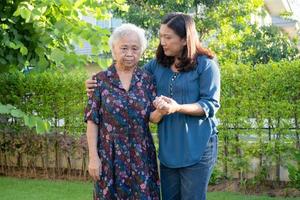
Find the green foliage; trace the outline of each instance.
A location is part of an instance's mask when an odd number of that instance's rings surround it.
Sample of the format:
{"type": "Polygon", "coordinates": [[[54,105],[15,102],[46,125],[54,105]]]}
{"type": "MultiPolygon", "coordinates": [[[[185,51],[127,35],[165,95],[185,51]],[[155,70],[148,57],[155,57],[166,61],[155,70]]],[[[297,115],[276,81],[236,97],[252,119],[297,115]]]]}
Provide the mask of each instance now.
{"type": "Polygon", "coordinates": [[[165,1],[159,1],[155,0],[147,1],[133,0],[131,1],[127,1],[129,8],[128,12],[123,12],[119,10],[115,10],[115,14],[126,20],[126,21],[134,23],[140,26],[151,30],[151,33],[156,35],[162,17],[168,13],[173,12],[181,12],[194,14],[198,30],[202,38],[206,37],[210,31],[215,31],[220,29],[225,23],[230,26],[239,27],[241,23],[245,23],[250,18],[250,14],[254,12],[255,9],[263,5],[263,0],[253,0],[249,1],[243,0],[217,0],[213,1],[199,0],[181,0],[173,1],[169,0],[165,1]]]}
{"type": "MultiPolygon", "coordinates": [[[[279,166],[286,166],[289,161],[290,152],[298,151],[300,142],[299,128],[300,104],[300,60],[299,60],[255,65],[255,67],[245,65],[231,64],[223,65],[221,69],[222,79],[221,108],[217,116],[221,122],[219,128],[219,154],[217,170],[213,176],[212,182],[216,184],[222,177],[229,178],[237,175],[244,184],[248,173],[253,173],[256,177],[255,181],[260,184],[268,179],[272,170],[279,166]],[[258,160],[258,168],[254,171],[251,165],[254,158],[258,160]]],[[[86,104],[86,96],[83,82],[86,78],[86,74],[82,72],[75,72],[65,73],[51,70],[40,73],[30,73],[26,75],[19,73],[4,73],[0,75],[0,97],[1,103],[15,105],[25,113],[31,115],[38,115],[49,121],[55,131],[78,135],[84,133],[85,127],[83,120],[83,110],[86,104]]],[[[73,145],[73,141],[62,143],[62,150],[71,155],[69,143],[73,145]]],[[[156,126],[151,124],[151,131],[156,133],[156,126]]],[[[291,174],[293,180],[297,180],[297,174],[291,174]]],[[[154,141],[157,142],[157,136],[154,141]]]]}
{"type": "Polygon", "coordinates": [[[39,117],[35,116],[31,116],[26,114],[20,110],[13,106],[9,104],[8,105],[4,105],[0,103],[0,114],[5,114],[10,115],[15,118],[20,118],[24,121],[24,125],[30,128],[31,128],[35,127],[38,134],[43,133],[49,132],[50,130],[50,126],[49,122],[44,120],[39,117]]]}
{"type": "Polygon", "coordinates": [[[216,168],[214,168],[209,181],[209,185],[215,185],[219,184],[222,179],[224,178],[224,174],[223,174],[222,170],[215,167],[216,168]]]}
{"type": "Polygon", "coordinates": [[[291,163],[288,165],[289,177],[291,181],[291,185],[296,188],[300,189],[300,153],[299,151],[297,152],[298,151],[292,153],[293,157],[294,160],[296,164],[293,164],[291,163]]]}
{"type": "Polygon", "coordinates": [[[77,136],[54,132],[47,134],[39,135],[26,131],[22,131],[21,133],[15,134],[0,132],[0,155],[6,155],[6,159],[0,159],[0,164],[5,167],[1,169],[1,173],[9,176],[10,172],[9,167],[17,167],[20,169],[29,167],[34,171],[42,168],[48,178],[56,178],[62,175],[63,171],[67,168],[69,177],[72,169],[80,172],[76,177],[86,178],[87,174],[87,166],[88,150],[87,139],[85,135],[79,137],[77,136]],[[47,169],[56,167],[54,174],[47,169]],[[9,159],[8,155],[16,156],[16,159],[9,159]],[[37,162],[37,158],[41,160],[41,162],[37,162]]]}
{"type": "MultiPolygon", "coordinates": [[[[237,39],[236,36],[244,30],[250,20],[251,14],[256,12],[257,9],[263,5],[263,0],[233,0],[235,1],[223,0],[210,1],[202,0],[183,0],[173,1],[169,0],[165,1],[159,1],[155,0],[147,1],[134,0],[132,1],[127,1],[129,8],[128,12],[124,12],[117,10],[113,13],[126,21],[133,23],[145,28],[150,31],[150,38],[158,37],[158,30],[162,17],[171,12],[181,12],[193,14],[195,19],[197,30],[199,31],[201,39],[211,40],[212,36],[216,37],[222,47],[227,44],[221,43],[222,37],[232,36],[232,39],[237,39]],[[230,34],[227,34],[229,30],[230,34]]],[[[151,51],[153,57],[153,51],[151,51]]],[[[218,55],[220,53],[216,51],[218,55]]]]}
{"type": "MultiPolygon", "coordinates": [[[[86,64],[87,60],[86,56],[79,56],[74,53],[74,43],[80,44],[83,41],[88,41],[93,47],[93,51],[96,55],[101,52],[105,52],[109,51],[108,42],[109,31],[98,26],[93,26],[81,20],[82,15],[87,15],[99,19],[106,19],[111,18],[110,11],[115,9],[126,10],[125,1],[121,0],[116,1],[110,0],[99,1],[95,0],[82,0],[78,1],[68,0],[19,0],[15,1],[9,0],[2,0],[0,6],[0,72],[7,71],[13,69],[21,69],[28,66],[33,67],[37,67],[41,70],[58,67],[78,67],[86,64]]],[[[97,56],[88,58],[91,61],[98,62],[99,58],[97,56]]]]}
{"type": "Polygon", "coordinates": [[[228,1],[224,0],[226,1],[221,1],[216,5],[212,8],[205,6],[201,12],[197,16],[199,20],[196,20],[197,26],[201,36],[201,38],[205,38],[213,36],[217,37],[218,41],[226,35],[231,42],[234,38],[238,40],[238,37],[244,30],[245,32],[250,21],[252,14],[258,14],[258,9],[263,6],[264,1],[260,0],[234,0],[228,1]]]}
{"type": "MultiPolygon", "coordinates": [[[[299,57],[299,52],[297,48],[297,41],[292,41],[276,27],[272,26],[268,26],[258,27],[255,25],[249,26],[251,31],[240,33],[239,41],[234,41],[234,40],[229,43],[228,42],[222,47],[217,41],[214,47],[215,51],[220,52],[220,62],[225,62],[229,59],[235,60],[236,63],[248,63],[254,65],[261,63],[265,64],[271,61],[275,61],[278,62],[282,60],[294,60],[299,57]]],[[[225,37],[224,39],[228,41],[225,37]]]]}
{"type": "Polygon", "coordinates": [[[260,63],[266,64],[270,61],[281,61],[282,59],[293,60],[299,57],[299,53],[297,49],[297,42],[291,40],[277,28],[272,26],[260,27],[256,25],[251,25],[251,17],[256,16],[264,16],[265,14],[263,8],[263,1],[257,0],[251,1],[234,1],[228,2],[224,1],[217,9],[207,12],[207,16],[203,22],[197,22],[197,26],[204,27],[199,29],[199,30],[203,29],[202,34],[205,33],[204,39],[208,42],[210,48],[217,54],[219,62],[223,64],[227,62],[232,63],[241,63],[254,65],[260,63]]]}
{"type": "MultiPolygon", "coordinates": [[[[86,73],[76,70],[68,73],[50,70],[40,73],[35,73],[33,72],[27,75],[18,72],[10,73],[4,73],[0,74],[0,83],[3,87],[0,88],[0,98],[2,104],[10,104],[16,106],[25,113],[31,115],[37,115],[49,121],[54,129],[58,129],[65,132],[72,133],[83,133],[85,126],[83,122],[83,112],[86,102],[86,95],[83,82],[87,77],[86,73]]],[[[31,118],[30,118],[24,122],[31,124],[31,118]]]]}
{"type": "Polygon", "coordinates": [[[220,131],[219,164],[223,170],[225,177],[233,176],[233,172],[239,172],[239,178],[244,179],[246,173],[251,172],[258,176],[257,180],[261,182],[266,181],[270,174],[272,168],[279,180],[278,166],[285,166],[290,151],[297,151],[299,143],[299,122],[300,111],[299,107],[300,97],[300,59],[292,62],[288,61],[258,65],[254,68],[250,66],[233,64],[229,64],[222,66],[221,70],[222,78],[222,92],[221,103],[222,107],[217,115],[221,122],[219,127],[220,131]],[[255,157],[258,161],[258,170],[254,172],[250,165],[255,157]],[[265,169],[267,169],[267,175],[265,169]]]}
{"type": "Polygon", "coordinates": [[[193,14],[195,20],[197,29],[200,35],[200,39],[204,41],[217,55],[220,63],[223,64],[227,62],[232,63],[242,63],[254,65],[260,63],[266,64],[270,61],[280,61],[281,59],[292,60],[296,59],[299,55],[296,45],[297,41],[291,41],[287,36],[283,34],[275,27],[263,27],[259,28],[255,25],[251,25],[251,19],[254,15],[259,16],[264,16],[265,12],[263,8],[264,0],[222,0],[213,1],[197,0],[159,1],[155,0],[147,1],[134,0],[128,2],[129,8],[129,12],[124,12],[116,10],[114,14],[129,22],[134,23],[149,30],[150,46],[147,50],[144,58],[148,60],[153,57],[158,43],[158,30],[162,17],[168,13],[173,12],[181,12],[193,14]]]}
{"type": "Polygon", "coordinates": [[[144,54],[144,61],[148,61],[154,57],[156,49],[158,42],[158,32],[161,20],[164,15],[170,12],[186,12],[192,8],[194,8],[194,2],[189,0],[164,0],[166,1],[158,0],[143,1],[139,0],[131,0],[126,2],[129,6],[128,13],[118,9],[114,11],[114,16],[119,17],[123,20],[127,22],[133,23],[143,28],[147,29],[148,33],[149,46],[146,50],[144,54]]]}

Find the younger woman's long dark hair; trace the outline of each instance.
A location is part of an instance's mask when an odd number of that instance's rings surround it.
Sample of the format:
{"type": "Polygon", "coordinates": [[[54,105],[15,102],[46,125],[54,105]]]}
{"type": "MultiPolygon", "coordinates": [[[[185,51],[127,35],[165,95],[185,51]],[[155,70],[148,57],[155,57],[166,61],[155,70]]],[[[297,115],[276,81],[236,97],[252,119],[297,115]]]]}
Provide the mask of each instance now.
{"type": "MultiPolygon", "coordinates": [[[[180,71],[189,71],[195,68],[197,56],[204,55],[210,58],[214,57],[211,51],[202,47],[200,42],[198,36],[195,25],[195,23],[192,17],[188,15],[180,13],[170,13],[164,17],[161,23],[167,25],[171,29],[181,38],[186,40],[186,45],[183,49],[181,56],[179,58],[180,62],[176,64],[176,68],[180,71]]],[[[160,43],[156,52],[156,56],[158,63],[159,63],[166,67],[170,67],[174,63],[175,59],[173,56],[165,56],[163,48],[160,43]]]]}

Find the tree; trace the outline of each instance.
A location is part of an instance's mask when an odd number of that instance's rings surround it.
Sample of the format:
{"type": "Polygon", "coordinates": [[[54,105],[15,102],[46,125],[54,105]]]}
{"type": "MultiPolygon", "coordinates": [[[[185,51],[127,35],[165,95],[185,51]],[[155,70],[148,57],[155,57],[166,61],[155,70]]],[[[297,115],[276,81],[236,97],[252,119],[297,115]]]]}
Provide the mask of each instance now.
{"type": "Polygon", "coordinates": [[[293,60],[299,57],[299,52],[296,45],[295,41],[290,41],[287,35],[281,32],[278,27],[272,26],[265,26],[258,29],[256,26],[252,26],[252,30],[253,30],[250,34],[246,35],[241,49],[242,55],[240,59],[244,63],[250,63],[253,65],[260,63],[265,64],[270,61],[274,61],[278,62],[282,60],[293,60]]]}
{"type": "Polygon", "coordinates": [[[269,61],[292,60],[299,58],[299,52],[297,48],[297,39],[291,41],[286,34],[285,34],[276,27],[272,26],[266,26],[258,27],[255,25],[249,25],[246,30],[238,34],[234,34],[231,29],[223,29],[222,33],[218,35],[218,40],[212,41],[211,46],[218,53],[219,57],[219,61],[222,63],[227,62],[231,62],[249,64],[253,66],[260,63],[267,64],[269,61]]]}
{"type": "Polygon", "coordinates": [[[29,115],[25,113],[13,106],[9,104],[8,105],[4,105],[0,103],[0,114],[9,115],[10,115],[15,118],[18,118],[24,121],[24,125],[25,125],[30,128],[36,127],[35,128],[37,133],[42,133],[49,132],[50,128],[50,125],[48,121],[42,119],[42,118],[35,116],[29,115]]]}
{"type": "Polygon", "coordinates": [[[77,0],[7,0],[3,0],[0,5],[0,72],[7,71],[11,69],[21,69],[28,66],[37,68],[41,70],[56,67],[83,66],[87,60],[102,63],[98,56],[87,58],[83,56],[76,55],[74,51],[74,44],[80,44],[84,41],[88,41],[93,47],[92,51],[94,55],[109,51],[107,42],[110,31],[97,26],[93,26],[81,20],[82,15],[87,15],[101,20],[111,18],[110,12],[115,9],[126,10],[126,6],[124,6],[124,0],[77,0]]]}
{"type": "Polygon", "coordinates": [[[228,0],[175,0],[177,1],[171,0],[152,0],[148,1],[138,0],[128,0],[127,3],[129,6],[128,12],[124,12],[118,9],[114,11],[115,15],[120,17],[126,21],[132,23],[134,23],[140,26],[149,30],[152,34],[157,35],[157,31],[162,17],[168,13],[173,12],[177,12],[192,13],[199,17],[199,15],[204,16],[204,12],[207,13],[214,9],[214,6],[218,6],[225,2],[231,2],[228,0]]]}
{"type": "Polygon", "coordinates": [[[251,14],[263,5],[263,0],[216,0],[212,1],[200,0],[178,0],[174,1],[170,0],[163,1],[157,0],[144,1],[138,0],[128,0],[129,9],[128,12],[117,10],[113,13],[126,21],[137,24],[138,25],[149,30],[151,38],[157,38],[159,26],[161,20],[163,16],[170,12],[181,12],[193,14],[195,20],[197,29],[199,33],[200,39],[205,41],[218,40],[218,36],[223,34],[225,28],[225,30],[231,29],[231,34],[237,35],[245,29],[248,25],[248,21],[250,21],[251,14]]]}
{"type": "MultiPolygon", "coordinates": [[[[40,71],[51,68],[55,68],[76,67],[85,65],[87,61],[96,62],[101,66],[105,62],[97,56],[100,52],[105,52],[109,51],[108,42],[108,38],[110,31],[97,26],[93,26],[81,20],[81,16],[89,16],[101,20],[111,18],[111,10],[118,9],[124,11],[126,10],[125,0],[28,0],[2,0],[0,6],[0,73],[15,70],[20,70],[26,67],[31,67],[40,71]],[[92,51],[95,56],[86,57],[75,54],[74,49],[74,44],[80,44],[84,41],[88,41],[92,46],[92,51]]],[[[38,133],[44,132],[49,130],[48,122],[42,120],[40,117],[32,116],[32,113],[27,114],[11,105],[2,105],[0,101],[0,114],[8,114],[24,120],[24,124],[31,128],[35,126],[38,133]]]]}
{"type": "Polygon", "coordinates": [[[261,63],[271,60],[277,60],[282,58],[295,59],[297,53],[295,43],[292,42],[278,30],[276,31],[272,28],[261,27],[261,29],[254,25],[251,25],[251,17],[254,15],[264,15],[264,0],[217,0],[213,1],[199,0],[178,0],[174,1],[168,0],[164,1],[156,0],[145,1],[137,0],[128,0],[129,10],[128,12],[117,11],[114,13],[129,22],[134,23],[149,30],[151,38],[150,47],[146,53],[146,58],[154,57],[155,47],[158,42],[158,31],[161,18],[167,13],[176,11],[178,12],[191,13],[194,17],[201,40],[217,54],[218,59],[221,64],[226,62],[247,63],[256,64],[256,62],[261,63]],[[266,39],[269,33],[272,39],[266,39]],[[277,49],[281,49],[280,52],[275,53],[277,49]],[[269,58],[262,58],[265,56],[269,58]]]}

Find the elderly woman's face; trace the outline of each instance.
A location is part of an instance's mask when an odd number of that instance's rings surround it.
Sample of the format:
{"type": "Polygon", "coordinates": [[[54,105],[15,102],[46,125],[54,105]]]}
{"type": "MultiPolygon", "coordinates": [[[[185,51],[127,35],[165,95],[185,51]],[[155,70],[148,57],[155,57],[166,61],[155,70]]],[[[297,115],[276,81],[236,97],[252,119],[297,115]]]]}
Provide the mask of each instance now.
{"type": "Polygon", "coordinates": [[[141,48],[139,40],[137,34],[133,33],[120,38],[113,46],[113,48],[116,64],[117,67],[122,67],[129,68],[137,66],[139,60],[141,56],[141,48]]]}

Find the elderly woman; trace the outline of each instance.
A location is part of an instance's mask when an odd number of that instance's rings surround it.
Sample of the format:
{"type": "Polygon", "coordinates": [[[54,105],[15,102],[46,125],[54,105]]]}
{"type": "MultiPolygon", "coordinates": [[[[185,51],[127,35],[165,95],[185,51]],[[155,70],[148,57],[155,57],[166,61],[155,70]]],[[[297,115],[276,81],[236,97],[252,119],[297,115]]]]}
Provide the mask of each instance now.
{"type": "Polygon", "coordinates": [[[94,199],[159,199],[160,195],[159,182],[155,149],[152,137],[149,128],[149,121],[158,122],[162,116],[160,112],[155,109],[151,102],[155,99],[156,92],[152,77],[137,66],[139,60],[146,47],[146,42],[144,30],[132,24],[124,24],[114,30],[109,41],[114,62],[107,70],[99,73],[95,76],[97,82],[97,86],[94,91],[93,95],[89,97],[88,103],[85,112],[85,119],[87,122],[87,134],[89,153],[89,172],[95,181],[94,199]]]}

